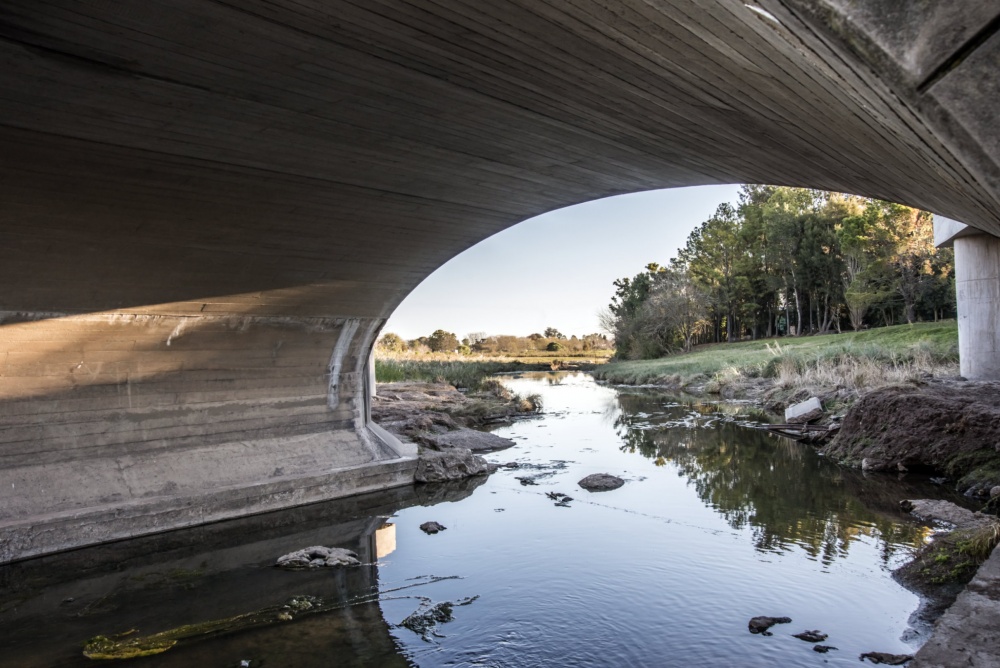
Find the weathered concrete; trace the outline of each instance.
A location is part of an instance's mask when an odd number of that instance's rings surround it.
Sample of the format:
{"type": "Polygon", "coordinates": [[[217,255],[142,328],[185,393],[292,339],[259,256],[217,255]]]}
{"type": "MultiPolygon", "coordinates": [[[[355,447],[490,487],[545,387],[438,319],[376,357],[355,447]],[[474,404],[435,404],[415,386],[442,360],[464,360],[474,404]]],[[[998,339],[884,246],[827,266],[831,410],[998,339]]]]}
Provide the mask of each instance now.
{"type": "Polygon", "coordinates": [[[1000,667],[1000,653],[997,648],[996,637],[997,621],[1000,617],[1000,546],[992,552],[990,557],[979,569],[976,575],[954,603],[936,624],[932,636],[915,656],[909,668],[996,668],[1000,667]]]}
{"type": "MultiPolygon", "coordinates": [[[[258,506],[213,500],[217,490],[254,490],[283,479],[290,486],[367,466],[393,466],[398,458],[369,435],[365,366],[375,335],[406,294],[443,262],[487,236],[544,211],[600,197],[663,187],[761,181],[845,191],[905,202],[1000,235],[1000,144],[994,120],[998,104],[996,0],[959,10],[936,3],[838,0],[693,1],[583,0],[302,3],[289,1],[82,3],[65,0],[8,0],[0,12],[0,514],[4,559],[155,530],[250,511],[258,506]],[[155,520],[158,510],[203,505],[205,512],[155,520]]],[[[347,483],[325,493],[351,493],[347,483]]]]}
{"type": "Polygon", "coordinates": [[[792,424],[805,423],[815,420],[823,416],[824,411],[820,400],[816,397],[812,397],[807,400],[787,407],[784,414],[786,423],[792,424]]]}
{"type": "Polygon", "coordinates": [[[970,379],[1000,379],[1000,238],[987,234],[958,237],[953,240],[955,256],[955,283],[957,300],[960,362],[960,375],[970,379]]]}

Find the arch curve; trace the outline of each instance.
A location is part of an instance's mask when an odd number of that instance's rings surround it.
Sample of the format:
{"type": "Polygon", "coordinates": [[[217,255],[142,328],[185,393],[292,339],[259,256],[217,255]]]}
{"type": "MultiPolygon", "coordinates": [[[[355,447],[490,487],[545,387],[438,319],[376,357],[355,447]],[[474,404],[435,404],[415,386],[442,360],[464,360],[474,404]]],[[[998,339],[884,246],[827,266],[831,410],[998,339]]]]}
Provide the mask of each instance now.
{"type": "Polygon", "coordinates": [[[413,459],[365,425],[363,366],[378,328],[409,291],[443,262],[489,235],[545,211],[613,194],[710,183],[761,182],[837,190],[908,203],[1000,235],[999,143],[994,127],[997,2],[979,3],[970,17],[926,3],[832,0],[692,1],[507,0],[503,2],[380,0],[369,2],[169,1],[141,3],[11,0],[0,13],[0,156],[0,416],[0,526],[5,536],[0,561],[405,482],[413,459]]]}

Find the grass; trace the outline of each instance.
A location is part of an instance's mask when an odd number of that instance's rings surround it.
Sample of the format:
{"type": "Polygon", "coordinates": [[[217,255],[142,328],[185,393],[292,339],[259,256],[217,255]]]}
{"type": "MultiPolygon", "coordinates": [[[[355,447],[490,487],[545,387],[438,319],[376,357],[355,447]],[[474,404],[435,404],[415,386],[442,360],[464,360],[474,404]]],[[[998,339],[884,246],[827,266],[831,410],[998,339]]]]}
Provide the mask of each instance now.
{"type": "Polygon", "coordinates": [[[489,389],[483,386],[486,380],[497,373],[525,370],[525,364],[518,361],[483,361],[386,358],[375,357],[375,370],[377,382],[415,381],[434,382],[444,382],[461,389],[478,390],[489,389]]]}
{"type": "Polygon", "coordinates": [[[483,384],[486,379],[498,373],[549,369],[558,367],[560,363],[567,362],[574,364],[603,364],[613,351],[591,351],[584,353],[566,353],[538,351],[525,356],[507,357],[468,356],[437,353],[423,354],[377,355],[375,359],[376,380],[381,383],[404,381],[445,382],[458,388],[478,391],[484,389],[483,384]]]}
{"type": "Polygon", "coordinates": [[[956,375],[958,371],[957,324],[953,321],[895,326],[866,331],[797,338],[771,339],[746,342],[702,346],[691,353],[651,360],[610,362],[595,369],[594,376],[611,382],[629,384],[662,384],[682,387],[696,383],[704,383],[707,391],[716,391],[728,384],[737,384],[759,378],[773,379],[775,385],[786,388],[819,385],[859,390],[911,380],[927,375],[956,375]]]}

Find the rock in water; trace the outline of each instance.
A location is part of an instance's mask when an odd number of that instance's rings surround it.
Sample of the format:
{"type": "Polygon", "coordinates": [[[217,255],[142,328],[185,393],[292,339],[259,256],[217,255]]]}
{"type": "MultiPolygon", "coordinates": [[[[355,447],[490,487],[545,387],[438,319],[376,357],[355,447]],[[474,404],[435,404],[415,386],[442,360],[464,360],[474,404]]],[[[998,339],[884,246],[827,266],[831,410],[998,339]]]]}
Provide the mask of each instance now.
{"type": "Polygon", "coordinates": [[[809,642],[816,643],[827,639],[828,635],[824,634],[817,630],[808,630],[798,634],[793,634],[793,637],[809,642]]]}
{"type": "Polygon", "coordinates": [[[789,406],[785,411],[785,421],[789,424],[803,424],[822,417],[824,412],[820,400],[816,397],[812,397],[803,402],[789,406]]]}
{"type": "Polygon", "coordinates": [[[331,548],[320,546],[313,546],[281,556],[277,561],[276,566],[289,569],[299,569],[358,565],[360,562],[356,553],[342,548],[331,548]]]}
{"type": "Polygon", "coordinates": [[[430,521],[432,522],[425,522],[418,527],[427,534],[430,535],[446,530],[446,527],[437,522],[430,521]]]}
{"type": "Polygon", "coordinates": [[[432,444],[436,449],[443,450],[458,448],[466,448],[474,452],[490,452],[509,448],[515,445],[514,441],[495,434],[462,427],[455,430],[438,434],[430,433],[422,435],[423,440],[432,444]]]}
{"type": "Polygon", "coordinates": [[[983,525],[992,522],[990,518],[980,513],[971,511],[949,501],[929,499],[916,499],[900,501],[900,508],[905,512],[909,512],[920,519],[938,524],[943,524],[949,527],[966,527],[983,525]]]}
{"type": "Polygon", "coordinates": [[[750,633],[768,636],[772,635],[768,630],[772,625],[790,623],[792,620],[788,617],[775,617],[759,616],[751,619],[748,625],[750,633]]]}
{"type": "Polygon", "coordinates": [[[415,476],[416,482],[441,482],[449,480],[456,480],[478,475],[483,475],[489,473],[489,466],[485,459],[480,456],[474,454],[468,449],[457,448],[444,451],[423,451],[420,455],[415,476]]]}
{"type": "Polygon", "coordinates": [[[832,650],[838,650],[838,648],[832,646],[822,645],[813,645],[813,651],[820,653],[826,653],[832,650]]]}
{"type": "Polygon", "coordinates": [[[613,475],[600,473],[601,474],[591,474],[582,479],[578,482],[579,486],[588,491],[593,492],[614,490],[624,485],[624,480],[613,475]]]}
{"type": "Polygon", "coordinates": [[[863,661],[867,659],[876,664],[895,665],[902,665],[912,660],[915,656],[911,655],[897,655],[881,652],[871,652],[861,654],[859,658],[863,661]]]}

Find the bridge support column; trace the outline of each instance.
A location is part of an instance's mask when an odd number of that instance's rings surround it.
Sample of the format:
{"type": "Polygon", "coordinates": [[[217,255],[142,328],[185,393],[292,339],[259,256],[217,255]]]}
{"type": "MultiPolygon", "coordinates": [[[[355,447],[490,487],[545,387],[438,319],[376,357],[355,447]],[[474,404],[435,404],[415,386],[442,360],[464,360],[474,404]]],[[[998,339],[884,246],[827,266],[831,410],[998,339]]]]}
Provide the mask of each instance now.
{"type": "Polygon", "coordinates": [[[938,247],[954,246],[960,362],[960,372],[963,377],[978,380],[1000,380],[1000,238],[955,221],[935,216],[935,241],[938,247]]]}

